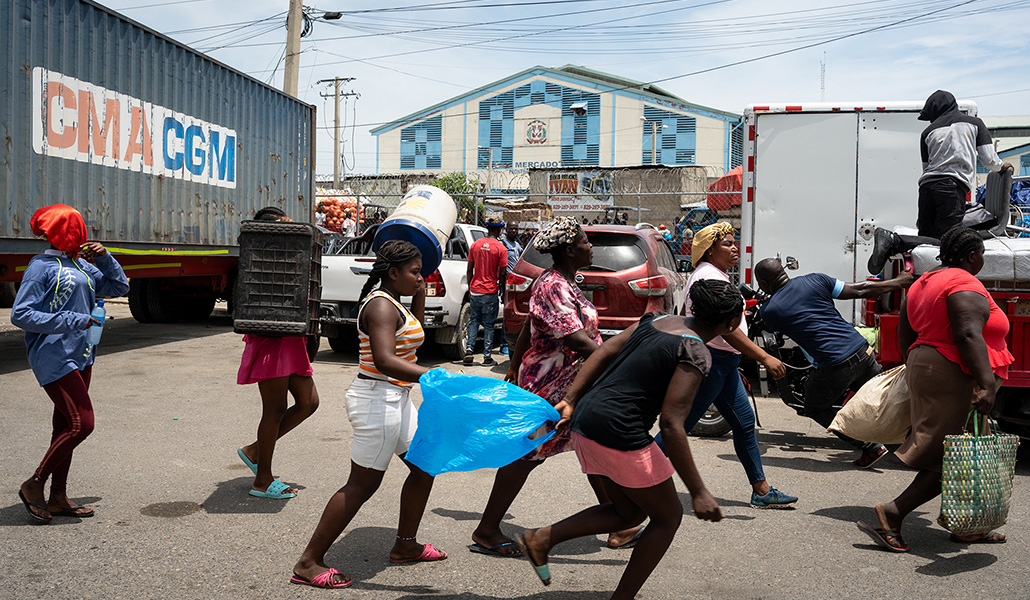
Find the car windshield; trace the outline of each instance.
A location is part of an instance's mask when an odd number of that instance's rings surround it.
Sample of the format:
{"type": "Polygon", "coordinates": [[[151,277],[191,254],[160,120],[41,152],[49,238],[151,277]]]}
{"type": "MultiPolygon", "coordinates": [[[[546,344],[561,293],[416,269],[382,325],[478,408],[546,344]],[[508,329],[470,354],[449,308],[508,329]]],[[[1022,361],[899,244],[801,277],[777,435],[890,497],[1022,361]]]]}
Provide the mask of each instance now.
{"type": "MultiPolygon", "coordinates": [[[[597,232],[587,231],[588,238],[593,245],[593,264],[582,271],[603,271],[616,272],[636,267],[646,262],[646,253],[643,239],[636,235],[632,234],[608,232],[597,232]]],[[[544,269],[553,267],[551,257],[535,250],[530,242],[523,255],[523,259],[533,265],[544,269]]]]}

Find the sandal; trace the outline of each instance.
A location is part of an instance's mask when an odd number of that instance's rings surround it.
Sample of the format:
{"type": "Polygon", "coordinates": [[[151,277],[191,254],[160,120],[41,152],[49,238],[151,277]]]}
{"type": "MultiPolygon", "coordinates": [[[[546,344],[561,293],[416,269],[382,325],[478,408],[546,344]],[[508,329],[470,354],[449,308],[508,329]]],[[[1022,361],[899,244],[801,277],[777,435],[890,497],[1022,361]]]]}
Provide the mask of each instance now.
{"type": "Polygon", "coordinates": [[[53,517],[68,517],[87,518],[95,516],[94,509],[79,505],[78,505],[65,510],[50,513],[53,517]]]}
{"type": "Polygon", "coordinates": [[[18,495],[32,519],[42,523],[48,523],[52,520],[52,516],[45,506],[29,502],[21,490],[19,490],[18,495]]]}
{"type": "Polygon", "coordinates": [[[293,492],[285,493],[290,487],[278,480],[273,480],[264,491],[253,489],[249,490],[249,494],[253,496],[265,498],[279,498],[286,499],[295,497],[297,494],[293,492]]]}
{"type": "Polygon", "coordinates": [[[1007,542],[1007,537],[1000,533],[995,531],[990,531],[989,533],[971,540],[963,539],[955,534],[951,534],[950,538],[952,542],[963,544],[999,544],[1007,542]]]}
{"type": "Polygon", "coordinates": [[[399,559],[391,557],[389,558],[390,562],[395,563],[431,562],[436,561],[443,560],[448,557],[447,553],[436,549],[430,542],[423,545],[423,551],[419,556],[412,558],[399,559]]]}
{"type": "Polygon", "coordinates": [[[891,551],[900,553],[909,551],[909,547],[904,541],[899,532],[890,530],[876,529],[862,521],[858,521],[856,524],[859,529],[868,535],[879,545],[891,551]]]}
{"type": "Polygon", "coordinates": [[[289,581],[294,584],[306,585],[319,588],[328,589],[345,588],[351,586],[353,581],[335,569],[330,567],[327,571],[321,573],[309,580],[294,573],[289,581]],[[334,578],[338,575],[342,577],[342,581],[338,581],[334,578]]]}
{"type": "Polygon", "coordinates": [[[528,549],[527,543],[525,541],[525,531],[516,538],[519,547],[533,568],[535,573],[542,582],[544,586],[549,586],[551,582],[551,578],[549,568],[549,564],[545,562],[543,565],[537,565],[534,561],[528,549]]]}

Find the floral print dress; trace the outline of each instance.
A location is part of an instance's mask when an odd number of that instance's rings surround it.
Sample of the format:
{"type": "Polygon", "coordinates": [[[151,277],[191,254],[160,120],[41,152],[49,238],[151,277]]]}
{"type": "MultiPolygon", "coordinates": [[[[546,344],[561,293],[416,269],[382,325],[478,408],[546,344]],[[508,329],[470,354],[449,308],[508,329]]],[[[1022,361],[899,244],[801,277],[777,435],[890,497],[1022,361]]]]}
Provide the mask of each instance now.
{"type": "MultiPolygon", "coordinates": [[[[575,353],[563,343],[563,338],[582,329],[598,344],[602,342],[598,327],[598,316],[596,308],[584,295],[580,289],[555,270],[546,270],[533,285],[529,307],[531,334],[530,347],[523,356],[519,371],[518,386],[544,398],[553,406],[563,399],[578,371],[581,362],[575,353]]],[[[527,460],[541,460],[572,449],[571,440],[571,429],[567,428],[564,433],[554,437],[523,458],[527,460]]]]}

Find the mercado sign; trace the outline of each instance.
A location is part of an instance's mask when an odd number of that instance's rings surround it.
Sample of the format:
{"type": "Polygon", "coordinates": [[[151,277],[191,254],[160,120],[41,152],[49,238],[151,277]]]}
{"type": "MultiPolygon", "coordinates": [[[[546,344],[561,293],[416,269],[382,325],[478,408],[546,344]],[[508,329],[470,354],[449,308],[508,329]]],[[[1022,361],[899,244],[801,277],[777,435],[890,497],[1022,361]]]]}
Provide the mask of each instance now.
{"type": "Polygon", "coordinates": [[[611,174],[597,171],[584,171],[582,172],[552,173],[548,174],[548,202],[554,212],[580,212],[604,210],[613,205],[611,174]]]}

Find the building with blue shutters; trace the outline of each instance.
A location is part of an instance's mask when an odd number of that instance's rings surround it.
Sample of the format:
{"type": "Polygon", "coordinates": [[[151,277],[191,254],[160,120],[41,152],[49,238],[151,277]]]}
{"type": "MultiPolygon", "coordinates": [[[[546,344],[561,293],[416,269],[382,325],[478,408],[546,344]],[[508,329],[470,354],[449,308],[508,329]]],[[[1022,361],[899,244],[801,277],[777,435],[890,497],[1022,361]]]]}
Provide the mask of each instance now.
{"type": "Polygon", "coordinates": [[[705,166],[718,176],[741,163],[743,142],[741,115],[692,104],[656,86],[568,64],[560,68],[533,67],[371,130],[377,141],[377,173],[446,173],[458,171],[476,173],[481,182],[492,176],[491,189],[498,193],[519,191],[527,185],[529,168],[627,167],[653,164],[671,166],[705,166]]]}

